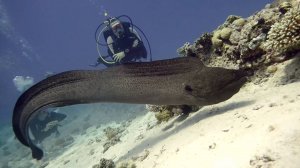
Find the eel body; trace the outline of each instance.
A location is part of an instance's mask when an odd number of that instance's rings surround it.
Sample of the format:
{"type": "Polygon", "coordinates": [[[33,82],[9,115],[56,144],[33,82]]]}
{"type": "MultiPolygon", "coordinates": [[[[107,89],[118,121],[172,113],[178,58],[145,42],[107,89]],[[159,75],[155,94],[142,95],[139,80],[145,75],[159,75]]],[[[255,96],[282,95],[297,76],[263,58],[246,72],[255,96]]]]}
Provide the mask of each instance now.
{"type": "Polygon", "coordinates": [[[34,117],[40,110],[52,107],[58,107],[77,104],[81,104],[101,102],[112,102],[142,104],[171,105],[209,105],[221,102],[228,99],[238,92],[241,87],[246,81],[246,75],[243,71],[212,67],[206,67],[199,59],[190,57],[148,62],[126,64],[108,68],[104,70],[79,70],[63,72],[44,79],[30,88],[21,95],[17,101],[14,109],[12,122],[14,132],[18,140],[23,144],[31,148],[33,158],[41,159],[43,155],[43,151],[33,144],[29,137],[28,126],[32,117],[34,117]]]}

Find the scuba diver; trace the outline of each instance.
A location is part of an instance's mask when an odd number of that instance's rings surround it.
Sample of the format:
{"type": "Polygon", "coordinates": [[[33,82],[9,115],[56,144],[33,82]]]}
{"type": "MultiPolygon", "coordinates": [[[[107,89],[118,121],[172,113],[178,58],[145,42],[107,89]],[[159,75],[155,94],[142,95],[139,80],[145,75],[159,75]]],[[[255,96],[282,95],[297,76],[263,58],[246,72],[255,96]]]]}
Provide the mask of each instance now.
{"type": "Polygon", "coordinates": [[[42,111],[40,111],[38,115],[32,120],[29,126],[30,128],[31,133],[33,136],[33,142],[37,144],[39,144],[47,137],[49,137],[52,133],[56,133],[56,136],[59,136],[60,134],[58,130],[58,127],[62,125],[59,122],[65,119],[66,117],[66,115],[64,114],[58,113],[54,111],[49,112],[45,110],[42,111]]]}
{"type": "MultiPolygon", "coordinates": [[[[99,56],[96,63],[90,66],[96,66],[100,64],[104,64],[108,67],[114,65],[131,62],[141,61],[143,59],[147,59],[147,51],[145,46],[140,35],[139,35],[137,30],[143,34],[143,36],[147,41],[150,52],[150,61],[152,61],[151,51],[149,43],[145,35],[141,29],[134,25],[129,17],[125,15],[123,15],[116,17],[108,17],[108,19],[99,25],[95,33],[95,37],[97,44],[97,49],[99,56]],[[107,47],[107,55],[103,56],[100,52],[99,45],[107,47]],[[105,44],[100,42],[100,37],[102,34],[105,40],[105,44]],[[123,17],[125,17],[130,21],[128,22],[119,20],[123,17]],[[98,33],[99,30],[102,25],[106,26],[98,33]]],[[[105,16],[109,16],[108,15],[105,11],[105,16]]]]}

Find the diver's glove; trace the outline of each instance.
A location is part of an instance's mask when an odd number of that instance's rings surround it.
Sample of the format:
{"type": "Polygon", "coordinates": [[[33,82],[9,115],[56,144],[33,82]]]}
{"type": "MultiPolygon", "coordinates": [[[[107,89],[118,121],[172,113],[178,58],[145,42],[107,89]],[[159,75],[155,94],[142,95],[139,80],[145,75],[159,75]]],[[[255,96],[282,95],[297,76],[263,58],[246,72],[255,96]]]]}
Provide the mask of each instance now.
{"type": "Polygon", "coordinates": [[[51,129],[57,126],[61,126],[60,125],[58,120],[53,120],[55,121],[52,121],[48,123],[47,123],[46,127],[41,131],[46,132],[51,129]]]}
{"type": "Polygon", "coordinates": [[[121,52],[117,53],[113,55],[113,59],[117,62],[120,62],[125,56],[125,52],[121,52]]]}

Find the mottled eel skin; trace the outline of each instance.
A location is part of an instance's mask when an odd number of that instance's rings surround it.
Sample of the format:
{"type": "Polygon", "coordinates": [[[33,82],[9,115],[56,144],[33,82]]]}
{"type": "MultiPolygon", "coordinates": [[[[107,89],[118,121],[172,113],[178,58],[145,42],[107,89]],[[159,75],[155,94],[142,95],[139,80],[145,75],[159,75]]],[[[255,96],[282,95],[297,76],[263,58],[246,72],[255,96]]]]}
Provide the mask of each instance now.
{"type": "Polygon", "coordinates": [[[218,103],[226,100],[238,92],[240,88],[246,81],[244,72],[239,70],[232,70],[221,68],[206,67],[199,59],[190,57],[148,62],[127,64],[108,68],[104,70],[78,70],[65,72],[52,76],[41,81],[33,86],[21,95],[15,105],[12,122],[14,132],[18,140],[23,144],[31,148],[33,158],[40,159],[43,157],[43,151],[33,144],[29,137],[28,128],[29,123],[32,117],[36,115],[39,110],[51,107],[58,107],[76,104],[92,103],[99,102],[113,102],[143,104],[172,105],[208,105],[218,103]]]}

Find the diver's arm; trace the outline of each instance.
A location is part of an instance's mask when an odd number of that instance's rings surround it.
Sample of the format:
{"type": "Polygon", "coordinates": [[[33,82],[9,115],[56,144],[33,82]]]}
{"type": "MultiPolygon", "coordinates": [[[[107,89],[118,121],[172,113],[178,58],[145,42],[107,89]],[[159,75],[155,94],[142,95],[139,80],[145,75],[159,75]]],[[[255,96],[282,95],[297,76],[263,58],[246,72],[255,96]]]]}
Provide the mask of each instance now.
{"type": "Polygon", "coordinates": [[[114,42],[111,36],[108,36],[107,41],[108,46],[110,50],[113,54],[113,55],[116,54],[113,48],[113,44],[114,42]]]}
{"type": "Polygon", "coordinates": [[[115,53],[114,49],[113,48],[113,42],[114,42],[111,36],[110,35],[107,39],[107,43],[109,48],[113,55],[112,58],[113,56],[113,60],[117,61],[115,62],[119,62],[125,57],[125,53],[127,50],[119,52],[120,53],[115,53]]]}

